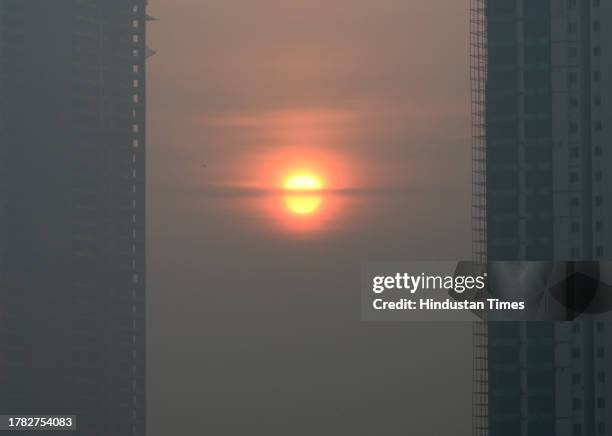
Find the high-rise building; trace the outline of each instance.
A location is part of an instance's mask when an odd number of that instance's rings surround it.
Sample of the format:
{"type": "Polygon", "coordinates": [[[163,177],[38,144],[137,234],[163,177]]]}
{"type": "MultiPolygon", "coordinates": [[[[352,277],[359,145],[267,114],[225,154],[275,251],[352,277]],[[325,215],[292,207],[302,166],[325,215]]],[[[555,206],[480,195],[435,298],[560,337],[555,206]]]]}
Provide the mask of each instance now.
{"type": "Polygon", "coordinates": [[[78,435],[145,435],[145,116],[146,0],[0,0],[0,414],[77,414],[78,435]]]}
{"type": "MultiPolygon", "coordinates": [[[[473,74],[475,250],[476,260],[502,260],[596,261],[612,259],[612,2],[608,0],[472,0],[472,70],[473,74]]],[[[612,325],[603,322],[545,323],[491,323],[475,327],[474,434],[495,436],[612,435],[612,325]]]]}

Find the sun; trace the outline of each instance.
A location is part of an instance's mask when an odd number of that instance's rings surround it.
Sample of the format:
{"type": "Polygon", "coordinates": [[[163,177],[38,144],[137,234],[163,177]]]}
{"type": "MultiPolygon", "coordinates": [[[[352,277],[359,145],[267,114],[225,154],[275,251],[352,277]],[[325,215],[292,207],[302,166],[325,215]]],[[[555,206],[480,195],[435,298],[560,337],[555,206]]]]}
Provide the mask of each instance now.
{"type": "Polygon", "coordinates": [[[294,213],[300,215],[308,215],[314,213],[319,207],[322,201],[321,196],[316,193],[310,191],[317,191],[323,188],[323,184],[320,178],[313,174],[295,174],[287,178],[284,185],[284,189],[291,192],[291,195],[285,195],[284,200],[288,208],[294,213]]]}
{"type": "Polygon", "coordinates": [[[293,213],[300,215],[308,215],[314,213],[319,207],[321,203],[321,196],[285,196],[284,199],[287,206],[293,213]]]}
{"type": "Polygon", "coordinates": [[[307,174],[299,174],[291,176],[286,180],[285,185],[285,189],[294,190],[317,190],[322,188],[322,183],[319,177],[315,175],[307,174]]]}

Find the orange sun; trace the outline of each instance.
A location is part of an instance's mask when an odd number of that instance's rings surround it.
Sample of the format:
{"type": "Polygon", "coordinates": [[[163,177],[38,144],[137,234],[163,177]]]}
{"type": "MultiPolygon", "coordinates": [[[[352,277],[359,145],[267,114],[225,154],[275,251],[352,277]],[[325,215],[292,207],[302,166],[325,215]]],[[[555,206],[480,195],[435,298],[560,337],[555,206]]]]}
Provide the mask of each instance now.
{"type": "Polygon", "coordinates": [[[316,191],[322,190],[323,184],[320,178],[315,174],[296,174],[287,178],[284,185],[284,189],[291,192],[291,195],[285,195],[284,200],[288,208],[294,213],[300,215],[308,215],[314,213],[319,207],[322,200],[321,196],[316,191]]]}

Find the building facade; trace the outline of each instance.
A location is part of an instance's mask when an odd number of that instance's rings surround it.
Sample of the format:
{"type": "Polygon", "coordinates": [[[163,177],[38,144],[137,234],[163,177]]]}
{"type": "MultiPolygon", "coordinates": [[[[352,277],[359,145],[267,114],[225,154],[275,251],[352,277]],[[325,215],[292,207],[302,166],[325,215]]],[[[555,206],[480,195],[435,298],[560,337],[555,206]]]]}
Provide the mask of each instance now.
{"type": "Polygon", "coordinates": [[[145,206],[146,0],[0,0],[0,387],[0,414],[77,414],[78,435],[145,435],[145,206]]]}
{"type": "MultiPolygon", "coordinates": [[[[612,257],[612,2],[607,0],[472,0],[472,31],[480,32],[487,49],[476,54],[484,71],[474,89],[483,91],[482,107],[483,135],[486,152],[481,162],[486,201],[481,202],[475,223],[483,230],[487,260],[610,261],[612,257]]],[[[475,329],[475,355],[485,362],[475,374],[474,434],[497,436],[535,435],[539,436],[612,435],[612,326],[603,322],[575,322],[571,323],[533,322],[529,323],[489,323],[486,329],[475,329]],[[478,346],[487,352],[478,354],[478,346]]]]}

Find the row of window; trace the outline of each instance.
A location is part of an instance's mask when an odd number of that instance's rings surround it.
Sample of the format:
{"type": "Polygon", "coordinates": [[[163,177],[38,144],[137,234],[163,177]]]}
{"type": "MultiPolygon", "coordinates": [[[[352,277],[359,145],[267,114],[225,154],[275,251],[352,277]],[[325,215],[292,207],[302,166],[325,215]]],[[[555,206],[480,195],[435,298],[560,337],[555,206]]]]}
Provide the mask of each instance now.
{"type": "MultiPolygon", "coordinates": [[[[580,148],[578,147],[571,147],[569,150],[569,154],[571,158],[579,158],[580,156],[580,148]]],[[[603,151],[602,147],[596,145],[593,149],[593,153],[594,155],[599,157],[603,155],[603,151]]]]}
{"type": "MultiPolygon", "coordinates": [[[[580,223],[576,222],[572,222],[570,226],[571,233],[579,233],[580,231],[580,223]]],[[[596,233],[597,232],[603,232],[603,223],[600,221],[596,221],[595,226],[596,233]]]]}
{"type": "MultiPolygon", "coordinates": [[[[578,398],[574,398],[572,401],[572,409],[577,410],[582,409],[582,400],[578,398]]],[[[601,409],[605,408],[605,403],[606,405],[605,398],[603,397],[598,397],[596,403],[597,408],[601,409]]]]}
{"type": "MultiPolygon", "coordinates": [[[[593,72],[593,82],[597,82],[601,81],[602,75],[600,71],[597,70],[593,72]]],[[[570,73],[569,78],[569,82],[574,85],[577,81],[577,74],[575,73],[570,73]]],[[[574,58],[578,55],[577,54],[574,47],[570,47],[569,50],[569,56],[570,58],[574,58]]]]}
{"type": "MultiPolygon", "coordinates": [[[[572,247],[570,250],[570,255],[572,259],[579,259],[581,258],[581,254],[580,249],[576,247],[572,247]]],[[[603,257],[605,252],[604,247],[602,246],[597,246],[595,249],[595,255],[598,257],[603,257]]]]}
{"type": "MultiPolygon", "coordinates": [[[[571,120],[568,124],[568,133],[573,135],[577,134],[579,130],[579,126],[577,122],[571,120]]],[[[603,129],[603,123],[601,120],[597,120],[593,122],[593,127],[596,132],[602,131],[603,129]]]]}
{"type": "MultiPolygon", "coordinates": [[[[574,322],[573,324],[572,322],[572,332],[575,333],[580,333],[581,331],[582,323],[578,322],[574,322]]],[[[597,321],[595,325],[596,325],[596,331],[599,333],[603,333],[605,329],[605,323],[601,321],[597,321]]]]}
{"type": "MultiPolygon", "coordinates": [[[[582,374],[580,373],[576,373],[572,374],[572,382],[574,385],[578,385],[582,384],[582,379],[583,381],[582,374]]],[[[597,377],[597,382],[603,385],[606,381],[606,373],[604,372],[598,372],[597,377]]]]}
{"type": "MultiPolygon", "coordinates": [[[[593,73],[592,77],[593,81],[593,91],[596,95],[601,89],[602,72],[597,68],[604,59],[597,58],[593,60],[593,73]]],[[[595,210],[596,219],[595,226],[596,231],[601,232],[603,226],[601,222],[601,210],[595,210]]],[[[597,159],[594,163],[596,181],[601,182],[602,177],[600,176],[599,181],[597,177],[602,174],[597,159]]],[[[595,120],[594,125],[595,132],[601,132],[603,129],[603,124],[601,120],[595,120]]],[[[593,47],[593,55],[596,57],[600,57],[602,53],[602,48],[596,44],[593,47]]],[[[592,24],[594,32],[598,32],[602,26],[596,19],[592,24]]],[[[604,253],[603,247],[597,246],[595,250],[596,256],[603,257],[604,253]]],[[[595,145],[594,150],[595,156],[602,156],[602,152],[601,147],[595,145]]],[[[601,140],[600,135],[593,136],[595,141],[601,140]]],[[[600,36],[598,34],[593,36],[595,40],[599,40],[600,36]]],[[[601,111],[594,111],[594,114],[601,116],[601,111]]],[[[602,184],[598,184],[595,189],[600,190],[602,184]]],[[[599,0],[593,4],[597,6],[601,5],[599,0]]],[[[598,236],[597,240],[601,240],[602,238],[598,236]]],[[[593,12],[594,17],[597,12],[593,12]]]]}
{"type": "MultiPolygon", "coordinates": [[[[573,9],[575,9],[577,5],[577,1],[579,0],[568,0],[568,8],[573,9]]],[[[599,7],[601,4],[601,0],[592,0],[592,5],[595,7],[599,7]]]]}
{"type": "MultiPolygon", "coordinates": [[[[577,32],[577,23],[573,21],[569,22],[568,23],[568,33],[572,34],[577,32]]],[[[594,32],[599,32],[601,29],[601,24],[598,20],[594,20],[592,24],[592,28],[594,32]]]]}
{"type": "MultiPolygon", "coordinates": [[[[578,83],[578,73],[574,71],[572,71],[568,73],[568,80],[569,84],[574,85],[578,83]]],[[[594,71],[593,74],[593,79],[596,83],[600,81],[602,76],[600,71],[594,71]]]]}
{"type": "MultiPolygon", "coordinates": [[[[578,55],[578,51],[577,47],[571,46],[568,49],[568,56],[571,58],[576,58],[578,55]]],[[[593,55],[597,57],[601,55],[601,47],[599,46],[594,46],[593,49],[593,55]]]]}
{"type": "MultiPolygon", "coordinates": [[[[581,348],[575,347],[571,349],[571,355],[573,359],[577,359],[581,358],[582,354],[581,352],[581,348]]],[[[605,348],[603,347],[597,347],[596,350],[596,357],[599,358],[603,359],[605,356],[605,348]]]]}
{"type": "MultiPolygon", "coordinates": [[[[579,182],[579,176],[578,172],[572,171],[569,174],[569,181],[572,185],[579,182]]],[[[594,181],[598,182],[602,182],[603,180],[603,172],[601,171],[596,171],[593,177],[594,181]]]]}
{"type": "MultiPolygon", "coordinates": [[[[602,81],[602,72],[595,67],[592,73],[592,80],[595,86],[602,81]]],[[[570,71],[568,77],[569,85],[576,85],[579,79],[578,72],[570,71]]],[[[578,133],[579,127],[576,122],[570,121],[568,125],[568,131],[570,135],[574,135],[578,133]]],[[[579,57],[579,51],[578,47],[570,46],[568,49],[568,56],[570,59],[579,57]]],[[[595,133],[603,130],[603,121],[595,119],[592,127],[595,133]]],[[[595,58],[599,58],[602,54],[602,49],[600,45],[596,44],[592,48],[592,54],[595,58]]],[[[603,180],[603,174],[601,170],[595,171],[593,178],[599,185],[603,180]]],[[[592,32],[598,32],[601,30],[601,22],[596,19],[592,21],[592,32]]],[[[570,109],[577,109],[579,104],[577,97],[570,97],[569,104],[570,109]]],[[[579,158],[580,152],[579,147],[572,147],[569,152],[571,158],[579,158]]],[[[567,31],[571,34],[576,33],[578,26],[576,22],[569,22],[567,31]]],[[[593,148],[593,155],[599,157],[603,155],[603,148],[596,144],[593,148]]],[[[570,229],[572,233],[580,233],[580,225],[577,221],[570,224],[570,229]]],[[[602,102],[601,95],[594,95],[593,99],[593,103],[596,108],[601,106],[602,102]]],[[[600,233],[604,230],[602,221],[599,219],[595,221],[595,231],[600,233]]],[[[595,255],[601,258],[604,254],[604,246],[595,246],[595,255]]],[[[570,183],[574,183],[578,182],[578,174],[572,171],[569,176],[570,183]]],[[[579,258],[580,254],[578,247],[570,248],[572,257],[579,258]]],[[[603,201],[601,195],[595,196],[595,206],[601,206],[603,201]]],[[[574,9],[577,5],[576,0],[569,0],[569,7],[574,9]]],[[[577,207],[579,203],[579,199],[575,198],[571,200],[572,206],[577,207]]],[[[600,4],[600,0],[593,0],[593,6],[598,7],[600,4]]],[[[603,353],[603,350],[598,349],[598,353],[603,353]]],[[[603,326],[598,325],[598,329],[603,328],[603,326]]],[[[597,94],[597,89],[593,91],[597,94]]]]}
{"type": "MultiPolygon", "coordinates": [[[[132,85],[133,91],[131,116],[132,114],[132,146],[134,150],[132,154],[132,164],[135,165],[137,160],[136,150],[140,145],[140,140],[141,126],[137,123],[138,112],[140,104],[140,67],[136,60],[132,66],[132,72],[135,77],[132,78],[132,85]]],[[[133,47],[132,56],[136,58],[140,57],[140,50],[138,46],[141,41],[140,36],[136,33],[140,26],[140,20],[134,19],[131,24],[134,31],[132,38],[133,47]]],[[[136,258],[136,240],[137,234],[135,229],[132,229],[131,266],[133,271],[137,269],[136,258]]],[[[132,432],[136,434],[136,426],[135,422],[137,414],[136,413],[137,402],[136,391],[136,383],[133,381],[132,386],[133,399],[132,403],[133,407],[132,416],[133,421],[132,426],[132,432]]],[[[139,283],[139,276],[134,271],[133,278],[134,287],[132,289],[132,296],[136,300],[137,291],[135,286],[139,283]]],[[[136,182],[137,172],[134,166],[132,173],[134,181],[132,188],[133,193],[135,196],[137,191],[136,182]]],[[[135,224],[137,219],[136,212],[136,199],[134,198],[132,202],[133,209],[132,216],[133,221],[135,224]]],[[[136,366],[137,354],[134,349],[132,357],[133,359],[133,375],[136,376],[136,366]]],[[[132,10],[133,13],[139,13],[139,5],[133,5],[132,10]]],[[[132,337],[133,344],[137,343],[137,337],[135,333],[132,337]]],[[[136,310],[135,304],[132,310],[136,310]]]]}
{"type": "MultiPolygon", "coordinates": [[[[573,434],[577,435],[581,435],[583,434],[582,430],[582,426],[580,423],[576,423],[574,424],[573,425],[573,434]]],[[[597,430],[599,434],[605,434],[606,432],[606,426],[604,422],[598,424],[598,426],[597,430]]]]}

